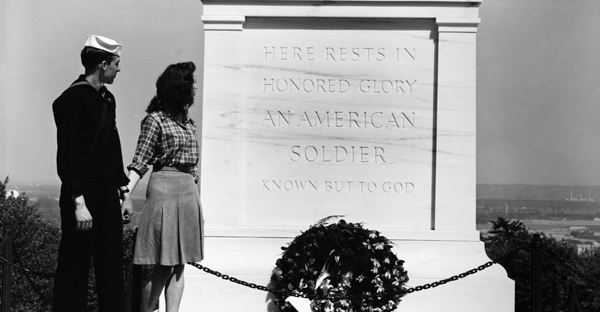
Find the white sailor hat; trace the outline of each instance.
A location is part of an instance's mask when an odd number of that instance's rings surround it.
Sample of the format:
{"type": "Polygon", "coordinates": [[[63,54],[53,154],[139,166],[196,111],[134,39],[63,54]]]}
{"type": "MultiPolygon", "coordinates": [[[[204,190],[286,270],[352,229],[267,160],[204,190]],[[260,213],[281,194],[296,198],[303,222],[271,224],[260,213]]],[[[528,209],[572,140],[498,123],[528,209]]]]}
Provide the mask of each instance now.
{"type": "Polygon", "coordinates": [[[93,35],[89,35],[86,40],[85,47],[90,47],[102,50],[115,55],[120,56],[121,50],[122,45],[111,39],[101,36],[93,35]]]}

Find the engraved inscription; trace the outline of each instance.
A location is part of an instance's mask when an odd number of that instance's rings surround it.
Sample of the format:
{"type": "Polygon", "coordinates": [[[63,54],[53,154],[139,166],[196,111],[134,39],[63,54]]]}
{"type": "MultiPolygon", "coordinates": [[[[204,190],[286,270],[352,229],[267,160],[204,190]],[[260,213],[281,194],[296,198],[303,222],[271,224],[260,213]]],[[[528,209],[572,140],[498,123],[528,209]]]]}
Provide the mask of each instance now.
{"type": "Polygon", "coordinates": [[[311,162],[321,162],[326,163],[333,162],[337,163],[344,162],[352,162],[367,163],[371,162],[378,163],[386,163],[383,155],[385,151],[383,147],[353,146],[311,146],[313,145],[305,146],[296,145],[291,147],[291,153],[290,160],[293,162],[304,161],[311,162]]]}
{"type": "Polygon", "coordinates": [[[310,79],[292,78],[263,78],[262,92],[294,92],[317,93],[345,93],[352,88],[358,89],[362,93],[413,94],[413,87],[417,82],[417,80],[399,79],[390,80],[392,79],[378,80],[364,79],[354,85],[349,81],[345,79],[325,78],[310,79]]]}
{"type": "Polygon", "coordinates": [[[325,192],[339,193],[346,192],[377,193],[384,193],[409,194],[415,191],[415,186],[413,182],[387,181],[382,182],[376,181],[350,181],[346,180],[336,181],[326,180],[322,181],[316,180],[292,180],[262,179],[262,190],[267,191],[276,192],[280,191],[287,192],[316,192],[320,191],[325,192]]]}
{"type": "Polygon", "coordinates": [[[350,81],[343,79],[311,79],[289,78],[263,78],[263,91],[268,92],[297,92],[299,91],[309,93],[313,92],[334,93],[336,92],[343,93],[347,92],[350,88],[350,81]]]}
{"type": "MultiPolygon", "coordinates": [[[[257,114],[253,112],[253,125],[273,129],[269,131],[280,131],[293,138],[295,128],[327,142],[295,142],[287,140],[288,147],[279,150],[272,156],[291,165],[314,166],[318,164],[325,171],[333,165],[378,166],[377,170],[386,170],[380,166],[395,164],[405,158],[397,155],[403,151],[392,141],[377,139],[363,139],[371,135],[393,136],[400,131],[407,133],[417,127],[417,111],[413,111],[415,98],[421,100],[423,93],[431,88],[431,82],[422,78],[424,73],[412,71],[419,59],[417,47],[337,46],[329,44],[325,46],[258,46],[256,51],[262,54],[260,65],[262,75],[250,76],[254,80],[252,90],[267,98],[278,98],[257,114]],[[292,105],[289,110],[285,100],[279,101],[281,97],[303,100],[310,105],[303,109],[292,105]],[[328,107],[326,103],[336,103],[347,110],[328,107]],[[361,138],[359,143],[351,138],[361,138]],[[350,74],[344,74],[346,66],[350,74]],[[403,107],[408,111],[403,111],[397,107],[403,107]],[[352,134],[345,137],[345,131],[352,134]],[[355,71],[349,69],[355,67],[359,69],[355,71]],[[314,110],[316,103],[320,109],[314,110]],[[327,130],[335,134],[329,135],[327,130]]],[[[263,192],[298,192],[408,194],[415,192],[415,184],[423,179],[413,177],[414,172],[408,170],[408,181],[375,181],[362,176],[356,180],[299,180],[285,176],[281,179],[261,178],[263,192]]],[[[420,124],[429,120],[426,112],[419,120],[420,124]]],[[[402,136],[411,139],[412,135],[402,136]]]]}
{"type": "Polygon", "coordinates": [[[415,127],[415,112],[410,113],[402,112],[352,112],[336,111],[332,112],[328,111],[322,112],[315,111],[309,112],[305,111],[300,114],[292,113],[292,111],[266,111],[260,126],[269,127],[281,127],[293,125],[300,127],[321,127],[344,128],[386,128],[395,128],[402,129],[415,127]]]}
{"type": "Polygon", "coordinates": [[[317,50],[315,47],[281,46],[277,47],[273,46],[267,47],[265,46],[263,51],[264,59],[271,61],[314,61],[318,59],[323,59],[327,61],[336,61],[340,62],[351,61],[355,62],[360,61],[372,61],[381,62],[388,59],[399,62],[402,61],[416,61],[416,48],[396,48],[395,51],[381,47],[326,47],[317,50]]]}
{"type": "Polygon", "coordinates": [[[414,80],[412,81],[406,80],[361,80],[360,85],[360,91],[363,93],[402,93],[404,94],[409,93],[413,93],[413,85],[418,81],[414,80]]]}

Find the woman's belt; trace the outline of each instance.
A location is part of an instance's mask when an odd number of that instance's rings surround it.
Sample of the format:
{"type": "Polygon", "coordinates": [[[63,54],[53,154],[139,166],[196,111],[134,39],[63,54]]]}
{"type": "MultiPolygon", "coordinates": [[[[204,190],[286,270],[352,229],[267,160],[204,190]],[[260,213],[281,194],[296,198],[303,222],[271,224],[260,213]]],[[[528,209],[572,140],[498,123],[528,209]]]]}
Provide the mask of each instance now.
{"type": "Polygon", "coordinates": [[[193,166],[167,166],[157,165],[153,165],[153,172],[162,171],[177,171],[187,173],[191,173],[193,166]]]}

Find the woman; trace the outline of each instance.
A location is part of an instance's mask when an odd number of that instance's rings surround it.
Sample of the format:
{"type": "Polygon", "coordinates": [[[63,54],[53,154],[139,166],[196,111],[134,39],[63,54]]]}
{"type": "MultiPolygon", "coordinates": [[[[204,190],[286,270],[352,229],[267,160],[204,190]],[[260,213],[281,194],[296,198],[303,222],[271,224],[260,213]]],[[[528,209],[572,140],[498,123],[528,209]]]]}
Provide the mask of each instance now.
{"type": "MultiPolygon", "coordinates": [[[[159,77],[156,83],[157,91],[146,110],[148,114],[142,121],[140,134],[132,164],[128,165],[130,182],[127,189],[133,191],[140,180],[149,169],[148,165],[153,165],[153,171],[149,179],[145,204],[139,225],[135,247],[133,263],[141,265],[155,265],[151,279],[145,287],[142,296],[142,311],[153,311],[161,292],[165,288],[166,311],[171,312],[178,311],[184,287],[183,271],[186,262],[197,262],[203,259],[203,221],[198,190],[196,185],[199,179],[197,165],[199,154],[195,123],[188,115],[188,109],[193,104],[195,92],[194,63],[187,62],[170,65],[159,77]]],[[[131,192],[126,191],[123,204],[123,210],[132,212],[131,192]]]]}

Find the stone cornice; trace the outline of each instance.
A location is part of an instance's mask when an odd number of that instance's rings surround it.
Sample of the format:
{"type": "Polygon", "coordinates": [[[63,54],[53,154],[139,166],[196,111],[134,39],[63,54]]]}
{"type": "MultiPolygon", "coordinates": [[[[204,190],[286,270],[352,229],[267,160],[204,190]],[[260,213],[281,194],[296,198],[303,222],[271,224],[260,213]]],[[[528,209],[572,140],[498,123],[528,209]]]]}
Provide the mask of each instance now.
{"type": "Polygon", "coordinates": [[[202,21],[204,25],[205,30],[242,30],[243,24],[245,21],[245,16],[202,16],[202,21]]]}
{"type": "Polygon", "coordinates": [[[370,0],[372,1],[364,0],[291,0],[200,0],[205,4],[213,5],[224,4],[230,5],[233,4],[292,4],[296,3],[301,4],[311,3],[314,5],[331,5],[349,3],[358,5],[363,4],[375,5],[380,4],[384,4],[388,5],[393,4],[417,4],[421,5],[426,4],[457,4],[461,5],[468,4],[477,5],[481,4],[483,0],[370,0]]]}

